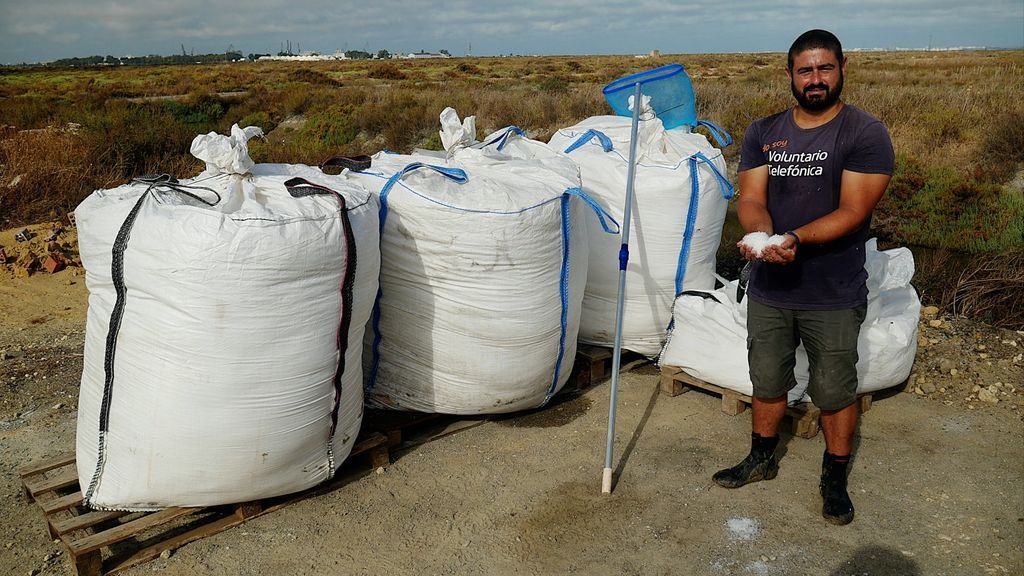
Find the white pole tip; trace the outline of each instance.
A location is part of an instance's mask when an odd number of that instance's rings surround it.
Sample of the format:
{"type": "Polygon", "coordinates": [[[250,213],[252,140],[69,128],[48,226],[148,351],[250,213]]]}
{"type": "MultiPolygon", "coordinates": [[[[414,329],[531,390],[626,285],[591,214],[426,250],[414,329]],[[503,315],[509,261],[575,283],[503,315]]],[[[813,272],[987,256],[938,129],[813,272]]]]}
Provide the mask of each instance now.
{"type": "Polygon", "coordinates": [[[612,468],[603,468],[602,489],[602,493],[606,494],[611,493],[612,487],[612,468]]]}

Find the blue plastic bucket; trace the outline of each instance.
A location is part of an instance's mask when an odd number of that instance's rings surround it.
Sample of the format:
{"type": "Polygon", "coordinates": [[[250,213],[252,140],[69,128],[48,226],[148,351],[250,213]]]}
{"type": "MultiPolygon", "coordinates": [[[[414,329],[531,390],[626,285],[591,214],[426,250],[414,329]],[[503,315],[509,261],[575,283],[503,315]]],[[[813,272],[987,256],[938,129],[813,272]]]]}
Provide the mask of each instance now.
{"type": "Polygon", "coordinates": [[[650,103],[657,117],[661,119],[665,129],[670,129],[683,125],[695,126],[696,122],[695,99],[691,81],[682,64],[671,64],[665,66],[627,76],[616,80],[604,87],[602,91],[606,100],[617,115],[631,117],[632,113],[629,108],[629,99],[634,93],[636,84],[640,82],[642,94],[651,98],[650,103]]]}

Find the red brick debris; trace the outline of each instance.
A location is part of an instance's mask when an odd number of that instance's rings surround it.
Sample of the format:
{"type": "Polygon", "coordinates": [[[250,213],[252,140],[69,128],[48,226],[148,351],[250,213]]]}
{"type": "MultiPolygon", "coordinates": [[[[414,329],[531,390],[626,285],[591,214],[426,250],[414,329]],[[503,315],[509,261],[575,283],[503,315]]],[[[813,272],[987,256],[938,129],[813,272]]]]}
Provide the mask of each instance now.
{"type": "Polygon", "coordinates": [[[51,253],[46,259],[43,264],[44,269],[51,274],[55,273],[65,268],[65,264],[62,259],[51,253]]]}

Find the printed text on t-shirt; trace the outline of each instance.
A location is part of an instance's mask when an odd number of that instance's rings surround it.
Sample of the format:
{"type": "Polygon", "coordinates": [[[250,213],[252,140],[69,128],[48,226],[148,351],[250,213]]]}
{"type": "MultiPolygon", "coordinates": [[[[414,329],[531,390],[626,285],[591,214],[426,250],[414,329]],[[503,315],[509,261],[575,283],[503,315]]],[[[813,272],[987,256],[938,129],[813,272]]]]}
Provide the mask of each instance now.
{"type": "Polygon", "coordinates": [[[769,151],[767,157],[769,164],[769,172],[771,176],[790,177],[815,176],[821,176],[823,172],[822,164],[829,156],[827,151],[820,149],[815,152],[807,153],[791,153],[777,150],[769,151]]]}

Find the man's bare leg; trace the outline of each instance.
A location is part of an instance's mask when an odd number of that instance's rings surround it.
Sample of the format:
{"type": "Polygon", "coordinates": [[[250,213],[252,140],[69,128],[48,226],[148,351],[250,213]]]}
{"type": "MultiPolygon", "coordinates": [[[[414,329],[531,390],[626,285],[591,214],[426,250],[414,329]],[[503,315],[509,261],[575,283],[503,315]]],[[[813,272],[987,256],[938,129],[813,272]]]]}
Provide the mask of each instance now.
{"type": "Polygon", "coordinates": [[[760,436],[765,438],[778,436],[778,429],[785,412],[787,405],[787,396],[781,396],[776,398],[766,399],[755,397],[752,398],[752,431],[760,436]]]}
{"type": "Polygon", "coordinates": [[[856,401],[842,409],[833,411],[821,411],[821,421],[827,449],[831,454],[838,456],[849,456],[852,451],[852,440],[859,414],[856,401]]]}

